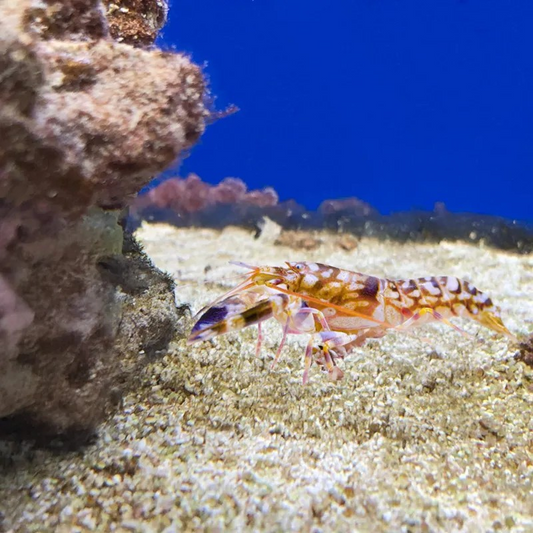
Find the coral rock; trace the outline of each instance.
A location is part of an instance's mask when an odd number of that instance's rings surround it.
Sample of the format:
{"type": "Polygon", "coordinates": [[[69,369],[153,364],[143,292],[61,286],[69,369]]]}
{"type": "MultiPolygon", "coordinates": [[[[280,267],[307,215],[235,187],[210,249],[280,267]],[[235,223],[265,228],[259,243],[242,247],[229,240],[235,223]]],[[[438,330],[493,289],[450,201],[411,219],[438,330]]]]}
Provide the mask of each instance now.
{"type": "Polygon", "coordinates": [[[180,226],[190,225],[220,228],[230,225],[239,225],[260,232],[262,219],[268,218],[287,230],[302,230],[306,231],[326,229],[346,235],[337,244],[345,250],[353,250],[357,245],[357,238],[364,236],[402,242],[409,241],[439,242],[443,240],[458,240],[477,243],[525,254],[533,252],[533,225],[491,216],[449,212],[442,203],[436,203],[434,211],[405,211],[382,215],[369,204],[354,197],[335,200],[325,200],[316,211],[312,211],[292,200],[279,202],[277,193],[271,188],[246,192],[245,182],[228,177],[215,187],[202,182],[198,176],[192,175],[185,179],[171,179],[136,199],[128,222],[131,227],[139,226],[141,220],[163,221],[180,226]]]}
{"type": "Polygon", "coordinates": [[[122,253],[123,230],[117,223],[117,213],[101,210],[125,206],[138,191],[196,141],[204,129],[206,117],[204,80],[201,70],[183,55],[138,48],[123,43],[150,44],[166,16],[167,3],[155,0],[103,2],[99,0],[4,0],[0,5],[0,241],[0,416],[24,430],[31,423],[49,433],[90,432],[103,416],[115,389],[121,390],[131,380],[129,376],[150,355],[164,348],[176,330],[177,315],[171,283],[154,269],[139,251],[122,253]]]}
{"type": "Polygon", "coordinates": [[[121,391],[124,383],[136,377],[148,357],[165,348],[176,330],[179,316],[175,306],[172,281],[152,267],[144,254],[127,240],[128,248],[122,255],[123,235],[115,215],[94,209],[77,224],[67,227],[56,235],[24,247],[25,252],[39,264],[25,265],[17,284],[17,294],[11,289],[7,299],[0,281],[0,300],[9,306],[9,314],[2,314],[11,344],[2,343],[3,351],[0,355],[0,417],[10,417],[8,426],[39,427],[43,433],[89,433],[103,417],[113,392],[121,391]]]}
{"type": "Polygon", "coordinates": [[[136,46],[143,46],[152,44],[161,28],[166,22],[168,11],[168,4],[166,0],[104,0],[104,3],[107,7],[107,17],[109,24],[109,29],[112,36],[115,40],[136,46]]]}
{"type": "Polygon", "coordinates": [[[222,180],[218,185],[213,188],[212,197],[214,203],[230,204],[242,202],[246,196],[247,188],[244,182],[240,179],[228,177],[222,180]]]}
{"type": "Polygon", "coordinates": [[[237,178],[226,177],[219,184],[214,186],[204,182],[196,174],[191,174],[184,179],[178,178],[168,179],[138,198],[133,204],[132,209],[134,216],[142,216],[143,212],[152,208],[163,210],[170,210],[179,217],[188,220],[194,214],[202,216],[204,214],[209,217],[216,216],[216,206],[228,206],[235,211],[234,215],[238,218],[246,212],[247,206],[254,208],[265,208],[277,206],[278,197],[275,191],[270,188],[259,190],[248,191],[244,182],[237,178]]]}
{"type": "Polygon", "coordinates": [[[277,206],[279,198],[278,195],[274,189],[270,187],[266,187],[266,188],[249,192],[245,197],[245,201],[247,204],[255,206],[261,208],[265,208],[277,206]]]}
{"type": "Polygon", "coordinates": [[[319,247],[322,243],[322,239],[312,232],[296,231],[287,230],[282,232],[274,244],[284,246],[291,247],[295,249],[313,250],[319,247]]]}
{"type": "Polygon", "coordinates": [[[324,200],[319,207],[319,212],[325,216],[334,215],[340,212],[348,212],[352,215],[364,217],[376,214],[376,210],[367,203],[355,197],[332,200],[324,200]]]}
{"type": "Polygon", "coordinates": [[[27,12],[21,7],[33,3],[22,0],[18,20],[12,15],[9,20],[18,23],[21,33],[0,43],[2,71],[10,73],[1,91],[0,134],[3,140],[0,151],[0,196],[17,203],[42,198],[64,210],[96,204],[104,206],[120,204],[134,194],[156,174],[170,164],[180,152],[195,142],[203,130],[206,113],[203,103],[205,87],[201,71],[184,56],[153,51],[149,52],[114,43],[107,39],[86,42],[36,39],[39,32],[31,30],[37,24],[34,19],[27,33],[21,28],[29,25],[27,12]]]}
{"type": "Polygon", "coordinates": [[[519,347],[519,351],[516,356],[518,360],[523,362],[529,366],[533,367],[533,334],[520,342],[519,347]]]}

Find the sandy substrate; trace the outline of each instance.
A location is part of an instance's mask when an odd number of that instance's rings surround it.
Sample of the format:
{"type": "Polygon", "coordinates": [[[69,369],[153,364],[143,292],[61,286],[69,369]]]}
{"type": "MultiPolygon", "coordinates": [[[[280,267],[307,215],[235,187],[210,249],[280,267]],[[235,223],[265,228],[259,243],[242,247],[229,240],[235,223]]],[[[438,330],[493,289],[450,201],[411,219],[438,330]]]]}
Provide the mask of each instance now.
{"type": "MultiPolygon", "coordinates": [[[[533,369],[514,359],[517,349],[508,340],[472,322],[459,322],[473,337],[465,338],[445,326],[430,326],[412,336],[392,333],[357,350],[341,364],[345,374],[344,381],[332,383],[314,366],[309,385],[301,385],[304,336],[292,336],[276,369],[269,367],[281,333],[279,324],[269,321],[265,327],[265,342],[260,358],[255,358],[255,327],[188,348],[183,340],[175,341],[169,354],[149,367],[145,387],[126,397],[122,409],[102,428],[97,443],[80,452],[64,454],[22,449],[4,443],[0,498],[6,531],[11,525],[15,531],[289,531],[533,531],[533,369]],[[420,339],[431,339],[432,347],[420,339]]],[[[447,274],[469,279],[501,306],[504,323],[517,335],[533,333],[533,259],[463,244],[403,245],[363,239],[353,251],[343,251],[333,237],[321,236],[325,243],[310,252],[273,244],[279,230],[270,225],[258,240],[245,230],[186,230],[154,225],[144,227],[137,233],[155,264],[175,276],[177,303],[190,305],[194,312],[236,283],[239,269],[227,263],[231,260],[274,265],[287,260],[314,260],[375,275],[400,278],[447,274]]]]}

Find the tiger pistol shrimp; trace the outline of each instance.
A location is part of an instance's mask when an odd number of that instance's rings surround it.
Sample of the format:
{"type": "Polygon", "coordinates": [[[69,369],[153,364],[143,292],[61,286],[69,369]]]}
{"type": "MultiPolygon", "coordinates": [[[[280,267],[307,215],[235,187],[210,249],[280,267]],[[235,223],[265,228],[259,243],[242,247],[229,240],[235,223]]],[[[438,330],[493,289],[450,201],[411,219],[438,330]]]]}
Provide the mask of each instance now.
{"type": "Polygon", "coordinates": [[[326,368],[331,379],[342,379],[342,373],[335,364],[335,357],[342,357],[356,346],[362,346],[367,339],[383,337],[388,330],[406,331],[413,327],[432,322],[441,322],[466,335],[460,328],[450,322],[448,318],[461,317],[473,320],[516,341],[516,337],[503,324],[499,310],[488,296],[466,281],[455,277],[443,276],[401,280],[383,279],[322,264],[321,263],[286,263],[287,267],[249,267],[252,271],[245,281],[208,307],[194,326],[189,339],[191,343],[256,324],[273,317],[284,325],[284,335],[275,359],[277,361],[287,333],[311,334],[304,358],[304,384],[308,378],[308,372],[313,360],[326,368]]]}

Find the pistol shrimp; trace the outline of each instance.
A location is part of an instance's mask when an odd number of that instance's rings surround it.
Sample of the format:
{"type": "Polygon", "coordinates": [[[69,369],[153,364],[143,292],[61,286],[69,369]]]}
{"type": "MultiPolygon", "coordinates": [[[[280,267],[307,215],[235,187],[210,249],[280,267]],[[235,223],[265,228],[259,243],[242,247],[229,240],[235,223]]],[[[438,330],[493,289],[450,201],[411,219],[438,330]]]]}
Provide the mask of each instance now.
{"type": "MultiPolygon", "coordinates": [[[[284,327],[283,338],[273,362],[277,361],[288,333],[311,334],[304,358],[304,371],[303,382],[307,382],[309,369],[313,361],[326,368],[332,380],[342,379],[342,373],[335,363],[335,357],[342,357],[356,346],[362,346],[367,339],[383,337],[388,330],[406,331],[413,327],[432,322],[441,322],[466,335],[462,330],[448,320],[454,317],[468,318],[512,339],[517,339],[503,324],[499,310],[488,296],[466,281],[455,277],[443,276],[401,280],[383,279],[318,263],[286,263],[288,267],[250,267],[240,264],[252,270],[244,282],[210,305],[193,327],[188,343],[204,340],[231,331],[235,331],[271,318],[277,319],[284,327]]],[[[261,340],[261,331],[258,340],[258,351],[261,340]]]]}

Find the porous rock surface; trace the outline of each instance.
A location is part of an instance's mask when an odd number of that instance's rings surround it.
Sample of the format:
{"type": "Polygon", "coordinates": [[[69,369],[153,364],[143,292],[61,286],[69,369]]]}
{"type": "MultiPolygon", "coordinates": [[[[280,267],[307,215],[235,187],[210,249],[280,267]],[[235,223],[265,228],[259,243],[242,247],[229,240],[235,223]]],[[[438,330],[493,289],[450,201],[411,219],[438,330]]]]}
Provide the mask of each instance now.
{"type": "Polygon", "coordinates": [[[7,426],[27,427],[30,422],[49,434],[91,430],[101,418],[114,392],[128,381],[126,368],[136,367],[144,354],[162,349],[176,326],[177,315],[170,285],[148,263],[140,251],[122,255],[123,235],[116,210],[126,205],[139,189],[194,143],[203,131],[206,114],[204,78],[199,68],[182,55],[139,48],[150,44],[167,15],[165,2],[129,2],[120,13],[146,22],[151,28],[131,47],[133,27],[117,14],[116,4],[94,0],[4,0],[0,5],[0,417],[7,426]],[[127,331],[132,313],[139,322],[140,331],[127,331]],[[133,291],[132,270],[145,280],[133,291]],[[122,36],[120,44],[112,38],[122,36]]]}
{"type": "Polygon", "coordinates": [[[168,12],[168,4],[166,0],[105,0],[103,2],[107,9],[107,18],[111,35],[115,40],[137,46],[142,46],[151,45],[160,29],[166,21],[168,12]]]}

